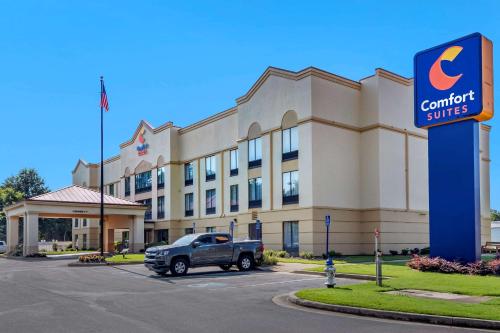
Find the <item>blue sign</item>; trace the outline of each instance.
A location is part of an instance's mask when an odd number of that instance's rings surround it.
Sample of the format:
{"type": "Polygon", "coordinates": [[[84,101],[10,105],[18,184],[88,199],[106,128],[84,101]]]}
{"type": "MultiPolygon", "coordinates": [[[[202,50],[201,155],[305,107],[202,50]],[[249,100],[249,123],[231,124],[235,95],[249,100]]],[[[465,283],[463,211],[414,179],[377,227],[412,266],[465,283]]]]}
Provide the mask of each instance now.
{"type": "Polygon", "coordinates": [[[414,100],[415,126],[425,128],[470,119],[481,121],[490,119],[493,115],[492,92],[492,44],[478,32],[470,35],[435,47],[418,53],[414,56],[414,100]]]}
{"type": "Polygon", "coordinates": [[[326,215],[325,218],[325,223],[326,227],[329,227],[331,222],[330,215],[326,215]]]}

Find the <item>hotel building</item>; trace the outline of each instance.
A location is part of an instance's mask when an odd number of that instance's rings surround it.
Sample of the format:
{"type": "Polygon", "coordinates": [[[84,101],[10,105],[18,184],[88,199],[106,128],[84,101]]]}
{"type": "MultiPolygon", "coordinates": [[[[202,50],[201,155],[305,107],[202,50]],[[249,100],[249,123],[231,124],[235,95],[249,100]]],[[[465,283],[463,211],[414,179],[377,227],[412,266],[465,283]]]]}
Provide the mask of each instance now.
{"type": "MultiPolygon", "coordinates": [[[[238,98],[234,107],[185,127],[179,127],[169,122],[155,128],[144,120],[120,147],[119,154],[104,161],[105,193],[149,206],[145,216],[144,230],[145,244],[161,240],[172,242],[189,232],[228,231],[233,220],[235,237],[257,238],[256,218],[262,222],[262,238],[266,248],[284,249],[296,255],[299,251],[311,251],[317,256],[325,252],[325,215],[331,215],[331,249],[344,254],[368,254],[374,251],[374,230],[379,228],[382,252],[428,246],[429,240],[427,141],[427,130],[414,127],[413,119],[413,80],[378,68],[372,76],[356,82],[316,68],[307,68],[298,72],[268,68],[246,94],[238,98]]],[[[490,239],[489,168],[489,126],[481,124],[480,141],[482,243],[490,239]]],[[[73,184],[99,189],[99,165],[79,160],[73,171],[73,184]]],[[[84,236],[90,247],[97,247],[97,221],[91,220],[83,228],[81,220],[73,232],[83,244],[84,236]]]]}

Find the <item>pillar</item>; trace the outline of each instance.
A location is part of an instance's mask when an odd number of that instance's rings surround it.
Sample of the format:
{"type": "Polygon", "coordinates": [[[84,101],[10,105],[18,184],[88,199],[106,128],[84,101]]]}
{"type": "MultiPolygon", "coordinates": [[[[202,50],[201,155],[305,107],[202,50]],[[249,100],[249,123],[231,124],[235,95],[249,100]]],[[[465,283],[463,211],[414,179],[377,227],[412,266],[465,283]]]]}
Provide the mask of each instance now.
{"type": "Polygon", "coordinates": [[[28,213],[25,218],[24,225],[24,232],[25,236],[24,240],[23,253],[24,256],[36,253],[38,253],[38,240],[39,242],[38,227],[39,217],[37,213],[28,213]]]}
{"type": "Polygon", "coordinates": [[[144,250],[144,214],[140,215],[137,215],[133,217],[130,223],[129,234],[130,239],[129,244],[130,251],[137,253],[141,251],[139,250],[144,250]]]}
{"type": "Polygon", "coordinates": [[[150,171],[152,172],[151,178],[152,176],[152,194],[151,199],[152,220],[156,221],[157,219],[157,201],[158,193],[157,189],[158,177],[158,168],[154,168],[150,171]]]}
{"type": "Polygon", "coordinates": [[[19,242],[19,217],[15,216],[7,216],[7,253],[9,254],[15,251],[15,249],[19,242]]]}

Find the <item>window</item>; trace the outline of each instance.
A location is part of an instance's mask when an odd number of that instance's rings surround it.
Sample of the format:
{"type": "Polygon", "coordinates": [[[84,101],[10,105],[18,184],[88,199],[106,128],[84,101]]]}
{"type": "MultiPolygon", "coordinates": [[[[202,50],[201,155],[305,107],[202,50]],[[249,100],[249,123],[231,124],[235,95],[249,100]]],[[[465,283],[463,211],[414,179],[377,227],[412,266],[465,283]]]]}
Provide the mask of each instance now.
{"type": "Polygon", "coordinates": [[[185,228],[184,231],[186,235],[191,234],[195,233],[193,232],[193,228],[185,228]]]}
{"type": "Polygon", "coordinates": [[[165,216],[165,200],[164,196],[159,196],[157,199],[157,218],[159,219],[163,219],[165,216]]]}
{"type": "Polygon", "coordinates": [[[146,206],[147,206],[147,210],[145,211],[144,220],[151,220],[152,218],[152,199],[150,198],[148,199],[147,199],[136,201],[146,206]]]}
{"type": "Polygon", "coordinates": [[[140,173],[136,175],[135,176],[135,193],[141,193],[151,191],[151,186],[152,182],[151,175],[151,171],[145,171],[147,172],[140,173]]]}
{"type": "Polygon", "coordinates": [[[238,185],[231,185],[230,188],[230,211],[233,212],[237,212],[239,209],[239,200],[238,185]]]}
{"type": "Polygon", "coordinates": [[[186,163],[184,166],[184,170],[185,186],[188,186],[193,185],[193,167],[192,163],[186,163]]]}
{"type": "Polygon", "coordinates": [[[206,181],[216,180],[216,156],[205,157],[206,176],[206,181]]]}
{"type": "Polygon", "coordinates": [[[258,178],[249,179],[249,208],[258,208],[262,206],[262,180],[260,177],[258,178]]]}
{"type": "Polygon", "coordinates": [[[202,235],[204,236],[200,236],[196,241],[201,243],[203,245],[208,245],[213,243],[212,239],[212,235],[202,235]]]}
{"type": "Polygon", "coordinates": [[[157,169],[157,188],[160,189],[164,188],[165,181],[165,177],[164,176],[165,172],[164,167],[161,167],[157,169]]]}
{"type": "Polygon", "coordinates": [[[238,175],[238,169],[239,165],[238,158],[238,149],[232,149],[234,150],[230,150],[230,176],[234,176],[238,175]]]}
{"type": "Polygon", "coordinates": [[[74,220],[74,228],[78,228],[79,226],[79,221],[76,217],[74,220]]]}
{"type": "Polygon", "coordinates": [[[216,232],[216,227],[206,227],[206,232],[208,233],[212,233],[216,232]]]}
{"type": "Polygon", "coordinates": [[[185,215],[186,217],[193,216],[193,193],[189,193],[185,194],[185,215]]]}
{"type": "Polygon", "coordinates": [[[125,180],[125,196],[130,196],[130,177],[126,177],[125,180]]]}
{"type": "Polygon", "coordinates": [[[248,141],[248,168],[253,168],[260,167],[261,165],[262,153],[261,138],[257,138],[248,141]]]}
{"type": "Polygon", "coordinates": [[[284,161],[298,158],[298,127],[292,127],[282,131],[282,160],[284,161]]]}
{"type": "Polygon", "coordinates": [[[248,226],[248,231],[249,239],[252,240],[257,240],[259,239],[256,226],[256,223],[249,223],[248,226]]]}
{"type": "Polygon", "coordinates": [[[215,243],[218,244],[222,244],[226,243],[230,241],[229,237],[225,235],[216,235],[215,238],[215,243]]]}
{"type": "Polygon", "coordinates": [[[216,191],[215,189],[211,189],[206,191],[206,214],[215,214],[216,210],[216,191]]]}
{"type": "Polygon", "coordinates": [[[159,229],[161,230],[157,230],[157,242],[164,242],[168,243],[169,234],[169,230],[167,229],[159,229]]]}
{"type": "Polygon", "coordinates": [[[87,219],[83,219],[82,222],[82,227],[87,227],[87,219]]]}
{"type": "Polygon", "coordinates": [[[283,249],[291,255],[294,256],[298,256],[299,252],[299,222],[284,222],[283,227],[283,249]]]}
{"type": "Polygon", "coordinates": [[[299,178],[298,171],[287,172],[283,173],[283,204],[293,204],[299,202],[299,178]]]}
{"type": "Polygon", "coordinates": [[[114,196],[115,196],[115,188],[114,184],[110,184],[109,187],[109,195],[114,196]]]}
{"type": "Polygon", "coordinates": [[[87,243],[87,234],[83,234],[82,237],[83,235],[83,249],[87,249],[88,248],[87,243]]]}

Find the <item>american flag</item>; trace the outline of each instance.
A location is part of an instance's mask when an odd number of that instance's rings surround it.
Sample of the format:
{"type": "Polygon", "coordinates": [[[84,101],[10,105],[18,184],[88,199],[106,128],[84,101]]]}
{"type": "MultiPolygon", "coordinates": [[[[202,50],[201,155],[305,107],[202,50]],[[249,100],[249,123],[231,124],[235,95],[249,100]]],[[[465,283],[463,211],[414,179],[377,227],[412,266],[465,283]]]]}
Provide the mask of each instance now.
{"type": "Polygon", "coordinates": [[[109,111],[109,107],[108,100],[105,88],[104,83],[102,83],[102,87],[101,96],[100,106],[106,110],[107,111],[109,111]]]}

